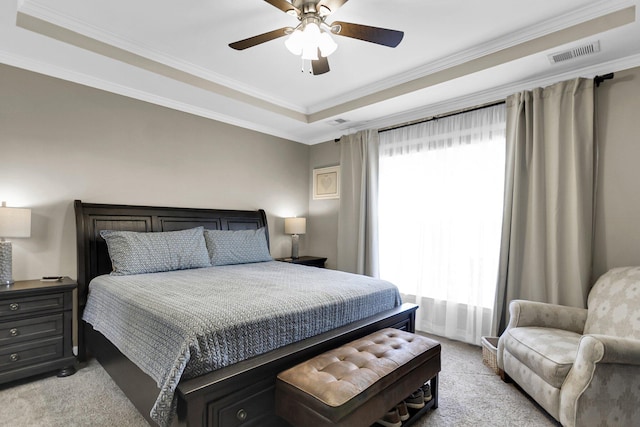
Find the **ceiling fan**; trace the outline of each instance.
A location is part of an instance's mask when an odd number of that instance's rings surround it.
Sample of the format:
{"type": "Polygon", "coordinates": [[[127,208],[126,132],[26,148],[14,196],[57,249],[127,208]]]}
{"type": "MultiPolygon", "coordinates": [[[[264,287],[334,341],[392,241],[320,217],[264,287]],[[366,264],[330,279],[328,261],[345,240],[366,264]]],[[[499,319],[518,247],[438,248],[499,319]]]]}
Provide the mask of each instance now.
{"type": "Polygon", "coordinates": [[[311,61],[310,73],[317,75],[330,71],[327,57],[336,50],[337,45],[330,35],[336,35],[353,38],[390,47],[396,47],[402,40],[404,33],[400,31],[345,22],[336,21],[331,24],[326,24],[325,19],[349,0],[263,0],[275,7],[297,18],[301,22],[295,27],[285,27],[228,44],[232,49],[243,50],[280,37],[289,36],[285,44],[289,51],[302,57],[304,70],[304,61],[311,61]]]}

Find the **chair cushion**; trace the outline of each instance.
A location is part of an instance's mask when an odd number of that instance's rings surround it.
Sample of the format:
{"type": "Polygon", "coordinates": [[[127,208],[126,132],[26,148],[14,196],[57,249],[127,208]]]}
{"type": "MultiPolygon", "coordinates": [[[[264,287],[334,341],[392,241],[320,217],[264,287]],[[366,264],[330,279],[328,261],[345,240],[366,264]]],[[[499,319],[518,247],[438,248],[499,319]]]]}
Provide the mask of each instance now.
{"type": "Polygon", "coordinates": [[[626,267],[612,269],[600,277],[590,292],[588,299],[588,314],[584,333],[608,335],[620,337],[640,339],[640,267],[626,267]]]}
{"type": "Polygon", "coordinates": [[[557,388],[561,387],[575,360],[580,339],[582,335],[573,332],[557,329],[537,327],[520,327],[505,331],[506,337],[504,344],[505,351],[507,351],[552,386],[557,388]]]}

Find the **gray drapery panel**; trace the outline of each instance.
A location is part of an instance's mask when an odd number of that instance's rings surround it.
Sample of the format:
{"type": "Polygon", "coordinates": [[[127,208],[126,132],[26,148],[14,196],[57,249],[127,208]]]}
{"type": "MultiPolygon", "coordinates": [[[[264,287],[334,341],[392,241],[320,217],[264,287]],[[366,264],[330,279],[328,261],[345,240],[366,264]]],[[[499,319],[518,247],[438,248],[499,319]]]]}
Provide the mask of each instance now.
{"type": "Polygon", "coordinates": [[[344,136],[340,139],[341,149],[341,179],[338,238],[337,269],[343,271],[379,277],[378,258],[378,184],[379,138],[377,130],[364,130],[351,135],[344,136]]]}
{"type": "Polygon", "coordinates": [[[517,93],[507,98],[507,131],[505,197],[500,261],[493,329],[500,335],[508,323],[508,303],[514,299],[522,299],[581,307],[585,306],[591,279],[594,211],[594,195],[597,151],[594,127],[594,87],[592,79],[575,79],[547,87],[517,93]]]}

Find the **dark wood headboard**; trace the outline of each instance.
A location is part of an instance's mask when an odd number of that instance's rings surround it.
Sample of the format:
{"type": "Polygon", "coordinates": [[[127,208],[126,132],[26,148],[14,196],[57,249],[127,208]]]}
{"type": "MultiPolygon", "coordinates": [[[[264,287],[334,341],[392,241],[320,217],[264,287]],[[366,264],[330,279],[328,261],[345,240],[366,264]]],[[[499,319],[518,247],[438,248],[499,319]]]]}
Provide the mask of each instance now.
{"type": "Polygon", "coordinates": [[[265,226],[268,245],[269,237],[265,210],[246,211],[238,210],[199,209],[99,204],[83,203],[78,199],[74,203],[76,220],[78,275],[78,312],[82,313],[86,300],[89,282],[96,276],[109,273],[112,269],[106,243],[99,233],[103,230],[116,230],[146,232],[173,231],[202,226],[207,229],[230,230],[257,229],[265,226]]]}

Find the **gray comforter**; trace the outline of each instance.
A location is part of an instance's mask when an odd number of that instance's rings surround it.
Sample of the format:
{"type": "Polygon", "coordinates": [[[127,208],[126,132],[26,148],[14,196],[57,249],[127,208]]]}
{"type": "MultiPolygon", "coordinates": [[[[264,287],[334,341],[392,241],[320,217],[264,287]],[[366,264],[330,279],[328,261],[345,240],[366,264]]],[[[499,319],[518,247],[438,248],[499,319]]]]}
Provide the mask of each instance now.
{"type": "Polygon", "coordinates": [[[364,276],[273,261],[269,262],[126,276],[100,276],[91,281],[88,299],[83,318],[118,347],[120,351],[157,382],[160,392],[150,415],[161,426],[170,425],[176,408],[175,390],[181,378],[190,378],[215,370],[398,306],[401,302],[398,289],[390,283],[364,276]]]}

